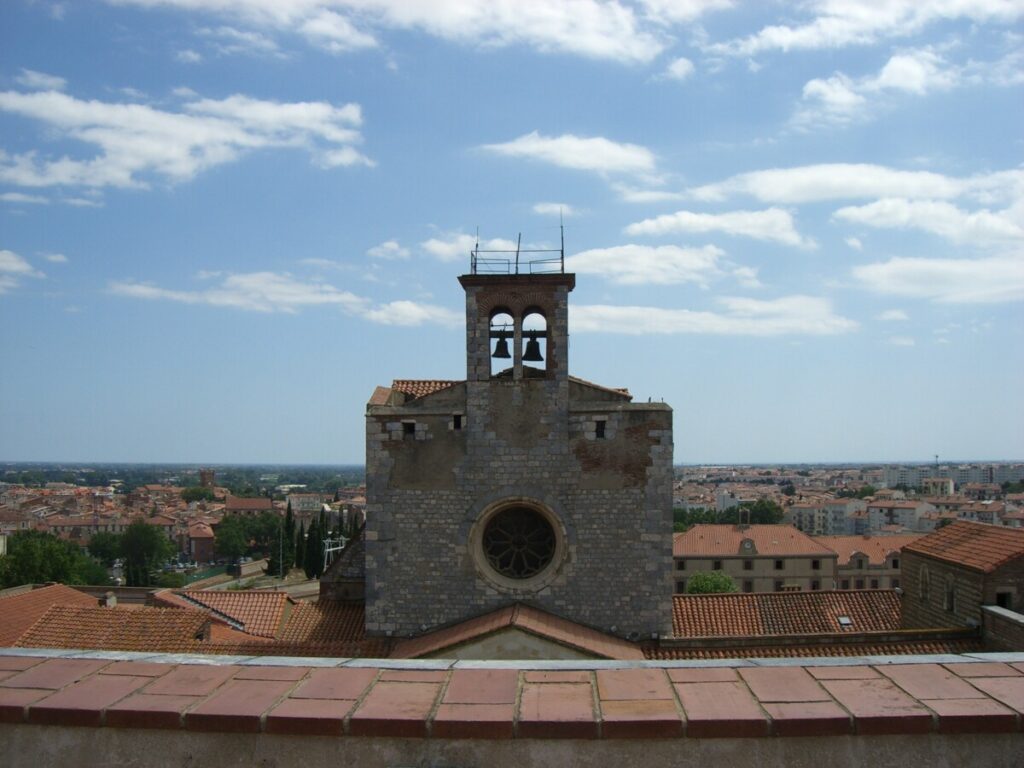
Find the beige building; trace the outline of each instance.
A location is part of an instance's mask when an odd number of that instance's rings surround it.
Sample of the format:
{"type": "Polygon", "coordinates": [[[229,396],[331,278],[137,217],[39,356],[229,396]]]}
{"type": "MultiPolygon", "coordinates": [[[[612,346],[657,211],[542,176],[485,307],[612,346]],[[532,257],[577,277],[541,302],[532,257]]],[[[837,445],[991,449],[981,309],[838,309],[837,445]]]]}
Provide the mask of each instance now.
{"type": "Polygon", "coordinates": [[[896,534],[898,535],[825,536],[815,537],[816,541],[837,553],[836,588],[841,590],[858,589],[888,589],[901,587],[901,551],[903,547],[921,538],[926,534],[896,534]]]}
{"type": "Polygon", "coordinates": [[[673,548],[675,593],[685,592],[688,579],[698,572],[720,571],[730,576],[741,592],[776,592],[792,590],[810,591],[835,589],[836,553],[790,525],[727,525],[701,524],[674,535],[673,548]]]}

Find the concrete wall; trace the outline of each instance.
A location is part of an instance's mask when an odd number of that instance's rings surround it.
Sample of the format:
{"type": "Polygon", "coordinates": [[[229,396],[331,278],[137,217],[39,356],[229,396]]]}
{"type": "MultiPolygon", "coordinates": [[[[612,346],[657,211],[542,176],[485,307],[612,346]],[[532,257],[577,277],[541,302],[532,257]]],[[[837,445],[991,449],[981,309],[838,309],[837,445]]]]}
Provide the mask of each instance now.
{"type": "Polygon", "coordinates": [[[1024,615],[1005,609],[993,606],[985,606],[983,610],[983,629],[986,646],[994,651],[1024,651],[1024,615]]]}

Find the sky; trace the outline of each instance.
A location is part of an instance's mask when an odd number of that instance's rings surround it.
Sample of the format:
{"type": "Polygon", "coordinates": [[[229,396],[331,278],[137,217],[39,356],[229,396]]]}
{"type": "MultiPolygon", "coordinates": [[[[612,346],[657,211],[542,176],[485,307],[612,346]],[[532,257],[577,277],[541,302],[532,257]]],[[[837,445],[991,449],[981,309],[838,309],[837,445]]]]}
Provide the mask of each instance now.
{"type": "Polygon", "coordinates": [[[0,11],[0,461],[362,464],[365,405],[375,386],[399,378],[465,378],[463,275],[472,245],[557,247],[563,221],[567,268],[578,275],[570,306],[570,370],[575,375],[673,405],[676,463],[1024,460],[1024,2],[1020,0],[810,0],[784,3],[729,0],[96,0],[89,2],[6,0],[0,11]]]}

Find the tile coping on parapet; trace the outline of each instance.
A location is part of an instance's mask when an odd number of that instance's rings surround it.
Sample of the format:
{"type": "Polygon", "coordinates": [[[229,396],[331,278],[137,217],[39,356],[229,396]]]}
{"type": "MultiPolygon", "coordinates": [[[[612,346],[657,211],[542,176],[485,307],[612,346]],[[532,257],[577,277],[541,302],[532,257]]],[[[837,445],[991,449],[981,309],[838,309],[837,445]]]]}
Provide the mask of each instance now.
{"type": "Polygon", "coordinates": [[[0,655],[7,656],[123,661],[144,661],[156,663],[209,665],[334,667],[421,670],[476,669],[557,670],[593,671],[611,669],[641,669],[841,666],[881,666],[893,664],[936,664],[993,662],[1024,663],[1024,652],[999,652],[955,654],[883,655],[846,656],[663,660],[494,660],[414,659],[227,655],[14,647],[0,647],[0,655]]]}

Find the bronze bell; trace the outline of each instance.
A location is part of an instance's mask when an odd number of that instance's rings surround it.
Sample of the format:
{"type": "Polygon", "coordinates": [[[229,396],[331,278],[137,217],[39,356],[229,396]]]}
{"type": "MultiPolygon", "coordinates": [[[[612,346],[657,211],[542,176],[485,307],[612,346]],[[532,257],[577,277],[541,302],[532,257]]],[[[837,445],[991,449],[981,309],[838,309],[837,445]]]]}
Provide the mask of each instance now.
{"type": "Polygon", "coordinates": [[[523,357],[523,362],[538,362],[543,361],[539,343],[535,334],[529,334],[529,336],[523,357]]]}
{"type": "Polygon", "coordinates": [[[511,357],[508,346],[507,340],[505,336],[500,336],[497,341],[492,357],[495,358],[501,358],[506,359],[511,357]]]}

